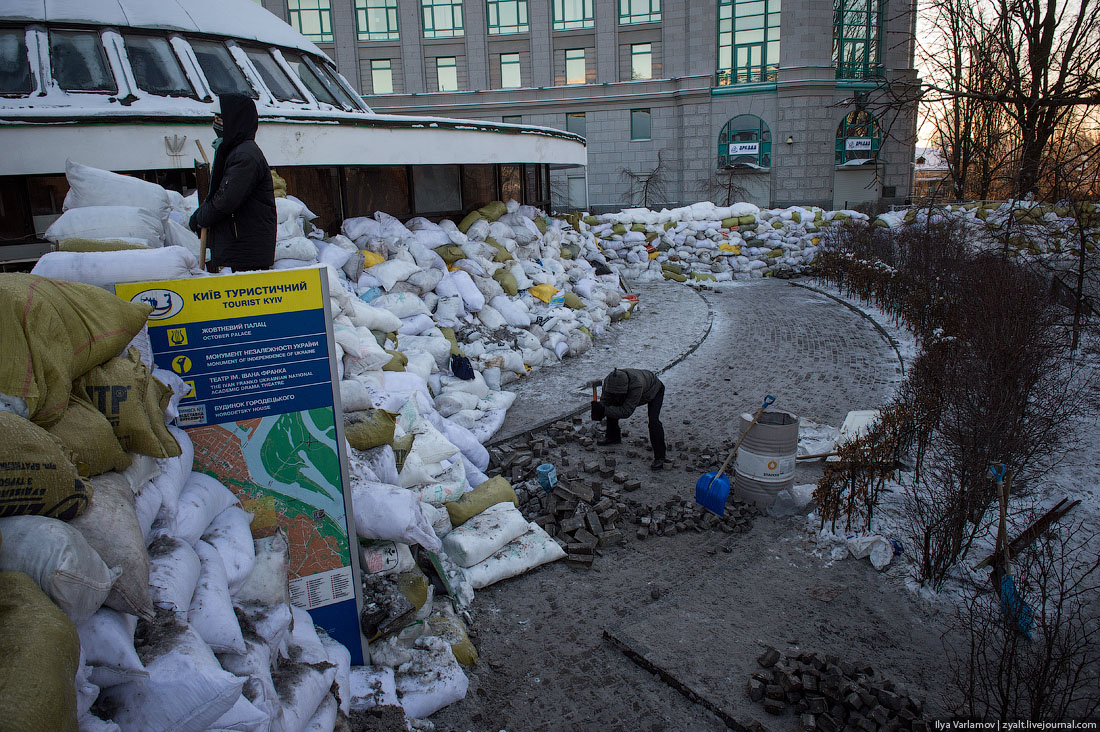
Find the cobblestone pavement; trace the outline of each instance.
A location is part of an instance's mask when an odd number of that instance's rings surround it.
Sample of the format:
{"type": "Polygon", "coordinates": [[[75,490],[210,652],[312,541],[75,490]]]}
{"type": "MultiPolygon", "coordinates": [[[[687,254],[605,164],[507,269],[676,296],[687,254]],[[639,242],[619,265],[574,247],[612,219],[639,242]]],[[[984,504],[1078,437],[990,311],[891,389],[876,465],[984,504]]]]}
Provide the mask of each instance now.
{"type": "MultiPolygon", "coordinates": [[[[744,534],[704,530],[636,538],[634,527],[624,525],[625,544],[600,548],[592,569],[575,569],[560,561],[476,592],[470,625],[482,660],[469,671],[468,697],[432,716],[437,730],[586,732],[610,730],[711,731],[762,718],[759,706],[747,701],[744,686],[763,646],[834,653],[888,673],[897,682],[931,694],[942,685],[941,645],[935,612],[901,588],[900,568],[877,574],[868,563],[817,556],[805,518],[756,516],[744,534]]],[[[575,440],[564,440],[540,459],[557,463],[562,481],[587,479],[578,466],[616,456],[617,469],[642,483],[625,497],[652,508],[672,501],[693,502],[701,452],[722,456],[733,445],[737,413],[754,410],[766,392],[777,396],[777,406],[819,423],[838,426],[848,410],[880,407],[902,376],[895,350],[867,320],[826,296],[779,281],[762,281],[697,293],[669,284],[639,290],[647,311],[625,325],[613,348],[536,372],[522,383],[504,435],[518,435],[556,415],[573,413],[591,398],[577,387],[619,365],[661,369],[690,350],[688,357],[661,376],[668,387],[662,416],[670,448],[670,466],[651,473],[644,409],[623,423],[624,446],[601,450],[589,443],[593,429],[585,416],[575,440]]],[[[767,719],[769,730],[797,729],[798,718],[789,715],[767,719]]],[[[795,483],[814,481],[821,469],[801,464],[795,483]]]]}

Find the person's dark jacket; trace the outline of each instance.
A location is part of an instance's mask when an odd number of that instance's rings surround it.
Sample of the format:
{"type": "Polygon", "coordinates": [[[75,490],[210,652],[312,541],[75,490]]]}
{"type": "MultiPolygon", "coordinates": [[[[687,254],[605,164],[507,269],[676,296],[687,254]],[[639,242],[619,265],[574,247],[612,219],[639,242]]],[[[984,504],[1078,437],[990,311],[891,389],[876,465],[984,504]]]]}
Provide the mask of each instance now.
{"type": "Polygon", "coordinates": [[[243,95],[220,95],[220,101],[224,132],[212,167],[210,193],[188,222],[194,231],[207,228],[212,268],[229,267],[235,271],[270,269],[274,262],[277,221],[273,182],[267,160],[254,140],[258,127],[258,116],[254,100],[243,95]]]}
{"type": "Polygon", "coordinates": [[[627,419],[639,405],[650,403],[657,395],[662,385],[655,373],[646,370],[627,368],[613,370],[604,380],[600,402],[603,406],[607,418],[620,420],[627,419]]]}

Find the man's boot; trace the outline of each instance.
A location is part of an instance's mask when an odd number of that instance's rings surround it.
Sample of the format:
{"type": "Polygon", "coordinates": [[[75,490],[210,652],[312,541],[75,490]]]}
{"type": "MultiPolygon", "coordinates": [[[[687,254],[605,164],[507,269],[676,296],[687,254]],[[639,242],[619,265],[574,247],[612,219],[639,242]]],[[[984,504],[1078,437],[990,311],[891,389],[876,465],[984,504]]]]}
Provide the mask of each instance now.
{"type": "Polygon", "coordinates": [[[651,464],[650,469],[655,471],[657,470],[661,470],[666,462],[664,457],[655,457],[651,464]]]}
{"type": "Polygon", "coordinates": [[[612,438],[605,435],[598,440],[597,443],[598,446],[604,446],[621,444],[621,438],[612,438]]]}

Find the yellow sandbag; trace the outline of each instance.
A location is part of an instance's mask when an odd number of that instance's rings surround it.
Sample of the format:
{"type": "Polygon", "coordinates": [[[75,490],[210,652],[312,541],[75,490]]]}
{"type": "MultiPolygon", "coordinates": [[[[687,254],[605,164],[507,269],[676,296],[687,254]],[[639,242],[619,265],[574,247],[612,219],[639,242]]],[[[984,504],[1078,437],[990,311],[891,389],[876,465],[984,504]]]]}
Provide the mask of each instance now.
{"type": "Polygon", "coordinates": [[[589,215],[582,218],[584,223],[590,226],[595,226],[599,224],[598,219],[594,216],[589,215]]]}
{"type": "Polygon", "coordinates": [[[785,251],[781,248],[776,248],[768,252],[768,258],[780,258],[785,257],[785,251]]]}
{"type": "Polygon", "coordinates": [[[631,225],[630,231],[638,232],[641,233],[645,233],[647,230],[645,225],[640,223],[631,225]]]}
{"type": "Polygon", "coordinates": [[[549,304],[551,300],[559,291],[559,290],[551,285],[545,283],[536,285],[528,289],[528,292],[533,296],[545,303],[549,304]]]}
{"type": "Polygon", "coordinates": [[[87,395],[93,406],[106,416],[124,450],[158,458],[175,457],[181,455],[181,448],[165,425],[163,409],[171,395],[170,389],[157,380],[141,360],[137,350],[131,346],[125,356],[112,359],[88,372],[75,383],[79,391],[87,395]]]}
{"type": "Polygon", "coordinates": [[[418,611],[422,608],[427,601],[430,582],[422,570],[418,566],[408,571],[398,574],[397,583],[401,592],[418,611]]]}
{"type": "Polygon", "coordinates": [[[366,450],[393,442],[395,427],[395,414],[384,410],[365,410],[354,412],[349,412],[344,414],[345,436],[349,444],[357,450],[366,450]]]}
{"type": "Polygon", "coordinates": [[[285,198],[287,194],[287,182],[273,169],[271,169],[271,175],[276,197],[281,197],[285,198]]]}
{"type": "Polygon", "coordinates": [[[394,455],[396,468],[399,473],[403,468],[406,459],[412,447],[415,435],[411,433],[409,433],[399,438],[394,438],[391,444],[394,455]]]}
{"type": "Polygon", "coordinates": [[[405,371],[408,363],[408,356],[398,351],[385,349],[392,356],[391,360],[381,367],[383,371],[401,372],[405,371]]]}
{"type": "Polygon", "coordinates": [[[507,248],[495,241],[492,237],[488,237],[485,243],[496,249],[496,253],[493,258],[493,262],[498,263],[502,263],[514,260],[514,256],[507,250],[507,248]]]}
{"type": "Polygon", "coordinates": [[[564,296],[564,305],[571,309],[584,309],[585,307],[583,300],[579,296],[572,292],[566,292],[564,296]]]}
{"type": "Polygon", "coordinates": [[[436,247],[434,250],[445,262],[449,266],[466,257],[465,253],[459,245],[449,245],[436,247]]]}
{"type": "Polygon", "coordinates": [[[660,251],[654,251],[648,253],[648,257],[651,261],[655,259],[660,255],[660,251]]]}
{"type": "Polygon", "coordinates": [[[541,234],[545,234],[547,230],[547,226],[545,221],[543,217],[539,215],[534,221],[536,227],[540,232],[541,234]]]}
{"type": "Polygon", "coordinates": [[[667,272],[671,272],[677,274],[682,274],[684,268],[680,265],[669,262],[663,262],[662,265],[662,269],[667,272]]]}
{"type": "Polygon", "coordinates": [[[0,730],[38,730],[54,732],[77,732],[76,688],[74,682],[79,663],[80,645],[78,634],[72,622],[35,583],[26,573],[15,571],[0,572],[0,730]]]}
{"type": "Polygon", "coordinates": [[[445,327],[439,327],[439,329],[451,344],[450,354],[452,355],[465,356],[459,345],[455,334],[453,328],[445,327]]]}
{"type": "Polygon", "coordinates": [[[470,667],[475,666],[478,660],[478,655],[475,647],[470,639],[465,625],[461,619],[451,614],[436,611],[428,618],[428,624],[431,630],[432,634],[441,638],[450,645],[453,655],[460,664],[470,667]]]}
{"type": "Polygon", "coordinates": [[[149,247],[145,244],[117,239],[94,239],[74,237],[60,240],[57,247],[59,251],[78,252],[97,252],[148,249],[149,247]]]}
{"type": "Polygon", "coordinates": [[[384,256],[375,252],[365,249],[361,249],[360,252],[363,256],[364,260],[364,268],[368,268],[386,261],[384,256]]]}
{"type": "Polygon", "coordinates": [[[66,520],[74,519],[86,510],[91,490],[78,477],[70,456],[62,443],[39,426],[10,412],[0,411],[0,485],[0,516],[39,515],[66,520]]]}
{"type": "Polygon", "coordinates": [[[507,213],[507,205],[502,201],[494,201],[478,209],[477,212],[484,218],[492,222],[497,220],[507,213]]]}
{"type": "Polygon", "coordinates": [[[756,219],[755,215],[745,215],[739,217],[738,222],[739,226],[744,226],[754,224],[756,223],[756,219]]]}
{"type": "Polygon", "coordinates": [[[733,229],[739,225],[739,217],[729,217],[721,220],[721,224],[722,228],[729,229],[733,229]]]}
{"type": "Polygon", "coordinates": [[[724,243],[719,245],[719,250],[735,255],[740,255],[742,252],[740,246],[734,245],[728,243],[724,243]]]}
{"type": "Polygon", "coordinates": [[[474,516],[479,514],[491,506],[503,502],[508,501],[518,505],[518,499],[510,483],[501,476],[496,476],[480,484],[454,501],[445,502],[443,505],[447,510],[453,526],[461,525],[474,516]]]}
{"type": "Polygon", "coordinates": [[[665,280],[673,280],[679,282],[685,282],[687,278],[685,275],[681,274],[668,270],[664,270],[662,273],[665,280]]]}
{"type": "Polygon", "coordinates": [[[478,210],[474,210],[467,214],[458,225],[458,229],[463,233],[466,233],[469,228],[478,220],[485,217],[478,210]]]}
{"type": "Polygon", "coordinates": [[[49,429],[50,434],[60,440],[71,453],[79,476],[88,478],[112,471],[121,472],[130,466],[132,460],[122,448],[107,418],[80,394],[74,392],[70,397],[70,403],[61,420],[49,429]]]}
{"type": "Polygon", "coordinates": [[[493,273],[493,279],[498,282],[505,293],[510,296],[516,296],[518,293],[518,284],[516,278],[508,269],[502,267],[493,273]]]}
{"type": "Polygon", "coordinates": [[[621,224],[614,224],[612,228],[612,233],[620,235],[627,233],[627,229],[626,226],[620,223],[621,224]]]}
{"type": "Polygon", "coordinates": [[[695,272],[691,276],[697,281],[717,281],[714,275],[709,273],[695,272]]]}
{"type": "Polygon", "coordinates": [[[32,422],[48,427],[59,421],[68,405],[72,382],[87,371],[119,354],[142,328],[152,308],[146,304],[129,303],[96,286],[49,279],[30,274],[0,273],[0,392],[26,401],[32,422]]]}

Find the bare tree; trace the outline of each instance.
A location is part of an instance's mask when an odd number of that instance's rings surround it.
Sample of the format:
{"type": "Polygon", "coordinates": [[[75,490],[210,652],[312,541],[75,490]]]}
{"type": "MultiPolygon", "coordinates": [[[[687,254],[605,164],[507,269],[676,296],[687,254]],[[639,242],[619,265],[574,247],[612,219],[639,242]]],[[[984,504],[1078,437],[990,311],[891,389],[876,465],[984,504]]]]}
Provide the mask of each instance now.
{"type": "Polygon", "coordinates": [[[650,208],[652,204],[668,202],[667,192],[665,188],[667,175],[667,171],[662,161],[662,151],[658,151],[656,164],[652,169],[647,171],[637,172],[624,168],[620,170],[621,179],[628,184],[627,195],[629,205],[650,208]]]}
{"type": "Polygon", "coordinates": [[[703,196],[722,206],[727,206],[747,200],[748,190],[739,183],[739,171],[735,168],[726,167],[715,170],[712,176],[704,181],[701,186],[703,196]]]}

